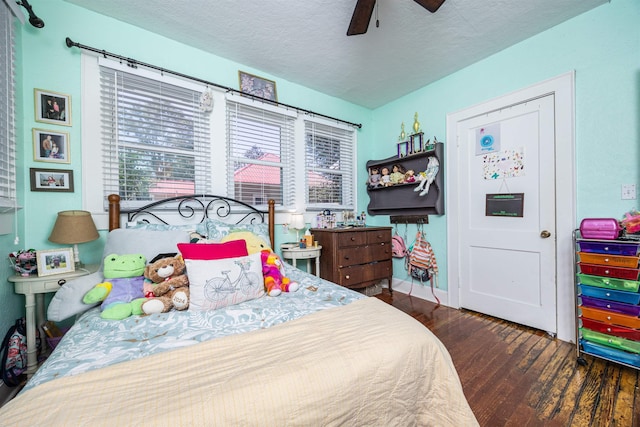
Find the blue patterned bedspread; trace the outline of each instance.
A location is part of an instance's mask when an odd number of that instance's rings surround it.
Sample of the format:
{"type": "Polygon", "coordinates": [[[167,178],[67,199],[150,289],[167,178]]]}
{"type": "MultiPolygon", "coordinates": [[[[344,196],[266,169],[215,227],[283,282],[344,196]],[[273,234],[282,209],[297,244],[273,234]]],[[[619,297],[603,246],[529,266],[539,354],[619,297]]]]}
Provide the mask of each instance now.
{"type": "Polygon", "coordinates": [[[207,311],[175,311],[147,316],[135,316],[119,321],[101,319],[99,308],[94,308],[83,314],[63,338],[55,350],[24,387],[23,391],[56,378],[78,374],[95,369],[216,338],[269,327],[322,310],[348,304],[365,296],[294,268],[290,264],[285,264],[286,273],[292,280],[300,283],[300,289],[293,293],[283,293],[277,297],[264,297],[217,310],[207,311]]]}

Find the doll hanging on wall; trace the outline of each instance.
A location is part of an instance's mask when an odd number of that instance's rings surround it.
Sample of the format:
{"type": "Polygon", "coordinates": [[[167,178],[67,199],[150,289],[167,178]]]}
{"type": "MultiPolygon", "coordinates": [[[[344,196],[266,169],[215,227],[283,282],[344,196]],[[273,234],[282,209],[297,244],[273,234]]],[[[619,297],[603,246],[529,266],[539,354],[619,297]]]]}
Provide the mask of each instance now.
{"type": "Polygon", "coordinates": [[[392,185],[391,180],[389,169],[387,167],[383,167],[381,170],[381,185],[385,187],[392,185]]]}
{"type": "Polygon", "coordinates": [[[394,185],[404,183],[405,173],[405,171],[401,164],[394,164],[392,167],[392,172],[390,175],[390,180],[392,185],[394,185]]]}
{"type": "Polygon", "coordinates": [[[379,169],[373,166],[370,170],[370,174],[367,183],[369,188],[377,188],[381,186],[381,176],[379,172],[379,169]]]}

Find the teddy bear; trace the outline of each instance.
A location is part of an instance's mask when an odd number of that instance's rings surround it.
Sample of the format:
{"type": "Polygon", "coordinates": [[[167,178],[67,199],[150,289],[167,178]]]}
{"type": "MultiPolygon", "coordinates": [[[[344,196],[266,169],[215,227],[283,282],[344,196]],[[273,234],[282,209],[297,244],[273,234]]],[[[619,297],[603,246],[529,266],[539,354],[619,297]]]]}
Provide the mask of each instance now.
{"type": "Polygon", "coordinates": [[[265,289],[268,295],[274,297],[279,295],[283,292],[296,292],[299,288],[299,284],[296,282],[292,282],[289,278],[284,275],[284,266],[279,256],[270,250],[262,250],[261,252],[262,267],[265,289]]]}
{"type": "Polygon", "coordinates": [[[121,320],[130,316],[142,314],[141,305],[148,299],[144,297],[144,272],[147,258],[140,254],[128,254],[124,255],[110,254],[105,257],[103,265],[103,277],[108,280],[96,285],[83,296],[83,303],[90,304],[101,302],[101,317],[110,320],[121,320]]]}
{"type": "Polygon", "coordinates": [[[144,277],[153,284],[152,291],[148,300],[143,303],[141,309],[145,314],[149,314],[166,312],[173,308],[177,310],[184,310],[188,308],[189,304],[189,283],[187,275],[185,273],[185,263],[181,255],[169,256],[165,254],[153,259],[151,263],[147,265],[144,271],[144,277]]]}

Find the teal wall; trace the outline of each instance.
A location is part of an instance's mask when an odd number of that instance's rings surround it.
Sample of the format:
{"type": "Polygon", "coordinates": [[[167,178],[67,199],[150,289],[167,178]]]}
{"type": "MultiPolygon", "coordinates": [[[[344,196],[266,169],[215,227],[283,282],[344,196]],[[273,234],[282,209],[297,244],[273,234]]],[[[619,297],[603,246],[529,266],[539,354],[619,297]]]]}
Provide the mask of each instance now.
{"type": "MultiPolygon", "coordinates": [[[[575,70],[576,108],[577,220],[584,217],[612,217],[621,218],[624,213],[638,205],[636,200],[621,200],[621,184],[636,184],[640,190],[638,173],[640,130],[640,2],[636,0],[613,0],[613,1],[502,51],[475,64],[375,110],[373,114],[374,147],[386,147],[378,158],[394,155],[402,121],[408,129],[413,121],[413,114],[418,111],[420,121],[428,137],[435,135],[442,141],[446,135],[446,115],[559,75],[575,70]]],[[[440,271],[440,286],[446,290],[446,215],[441,217],[430,216],[426,231],[435,251],[440,271]]],[[[407,276],[399,261],[394,266],[394,277],[402,279],[407,276]]],[[[359,193],[359,201],[364,204],[367,200],[367,194],[359,193]]],[[[410,228],[409,239],[415,235],[415,228],[410,228]]]]}
{"type": "MultiPolygon", "coordinates": [[[[19,200],[23,208],[19,214],[20,245],[13,245],[13,236],[0,236],[0,245],[11,250],[29,247],[44,249],[56,246],[46,241],[58,210],[82,209],[81,188],[81,118],[80,51],[65,47],[65,38],[228,86],[237,87],[239,68],[277,81],[278,98],[283,102],[362,124],[363,128],[358,133],[359,142],[357,168],[358,210],[365,210],[369,201],[364,186],[366,178],[365,161],[393,156],[401,121],[409,129],[416,111],[428,137],[444,140],[446,114],[570,71],[576,70],[576,130],[578,197],[578,218],[588,216],[619,216],[636,205],[636,201],[620,201],[620,185],[624,183],[640,184],[637,173],[640,106],[640,3],[636,0],[615,0],[514,46],[373,111],[334,98],[240,64],[201,51],[109,18],[98,15],[60,0],[31,0],[34,10],[47,23],[43,29],[37,30],[27,24],[18,30],[18,168],[19,200]],[[52,166],[75,171],[75,193],[42,193],[28,191],[29,167],[47,167],[53,165],[33,161],[31,131],[33,127],[70,132],[71,164],[52,166]],[[33,88],[38,88],[70,94],[72,98],[72,126],[68,128],[34,122],[33,88]]],[[[426,230],[436,252],[441,272],[440,286],[446,289],[446,216],[432,216],[426,230]]],[[[0,288],[3,305],[0,316],[0,330],[4,330],[20,312],[14,312],[24,301],[7,286],[0,288]]],[[[99,241],[81,245],[85,262],[98,262],[104,241],[104,236],[99,241]]],[[[388,216],[368,217],[368,224],[388,225],[388,216]]],[[[404,279],[404,271],[399,263],[395,266],[397,278],[404,279]]],[[[0,267],[0,278],[10,275],[8,268],[0,267]]],[[[409,236],[416,230],[410,227],[409,236]]]]}

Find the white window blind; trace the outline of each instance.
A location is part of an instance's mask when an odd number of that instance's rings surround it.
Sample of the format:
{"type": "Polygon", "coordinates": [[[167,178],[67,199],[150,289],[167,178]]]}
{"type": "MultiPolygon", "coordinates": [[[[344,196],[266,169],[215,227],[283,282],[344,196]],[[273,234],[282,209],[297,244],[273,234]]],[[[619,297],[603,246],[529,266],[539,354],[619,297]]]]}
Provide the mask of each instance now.
{"type": "Polygon", "coordinates": [[[100,66],[101,96],[101,118],[103,143],[104,196],[113,193],[119,194],[125,206],[135,205],[135,201],[152,201],[180,195],[208,192],[211,185],[210,162],[210,135],[209,114],[200,110],[200,92],[144,76],[100,66]]]}
{"type": "Polygon", "coordinates": [[[354,147],[354,131],[341,127],[305,120],[305,140],[306,200],[308,207],[327,208],[353,209],[354,205],[353,183],[354,147]]]}
{"type": "Polygon", "coordinates": [[[5,2],[0,2],[0,110],[4,113],[0,114],[0,207],[9,208],[15,206],[16,197],[15,164],[15,148],[16,144],[15,125],[15,88],[14,65],[15,56],[14,47],[14,18],[5,2]]]}
{"type": "Polygon", "coordinates": [[[278,206],[290,206],[294,204],[295,190],[294,143],[294,119],[291,115],[278,113],[259,106],[252,106],[237,102],[227,100],[227,134],[228,142],[227,165],[227,188],[229,196],[253,205],[267,204],[268,199],[274,199],[278,206]]]}

